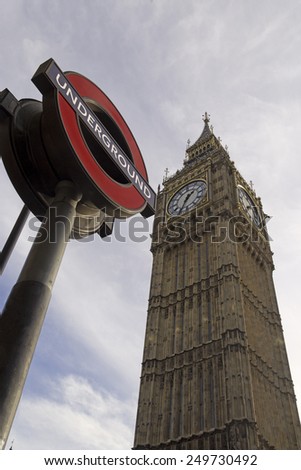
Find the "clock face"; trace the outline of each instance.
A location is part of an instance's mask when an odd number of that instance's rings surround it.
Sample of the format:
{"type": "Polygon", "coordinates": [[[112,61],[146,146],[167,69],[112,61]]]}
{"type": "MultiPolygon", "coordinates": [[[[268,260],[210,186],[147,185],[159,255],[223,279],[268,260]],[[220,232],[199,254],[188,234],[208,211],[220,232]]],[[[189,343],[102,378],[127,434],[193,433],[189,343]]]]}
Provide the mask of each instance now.
{"type": "Polygon", "coordinates": [[[244,211],[247,215],[250,220],[258,227],[261,227],[262,225],[260,214],[258,208],[253,200],[246,190],[241,186],[238,186],[238,191],[239,201],[244,211]]]}
{"type": "Polygon", "coordinates": [[[171,199],[168,205],[168,210],[169,214],[174,216],[182,214],[190,210],[198,204],[204,197],[207,191],[207,184],[202,180],[197,180],[189,183],[178,190],[171,199]]]}

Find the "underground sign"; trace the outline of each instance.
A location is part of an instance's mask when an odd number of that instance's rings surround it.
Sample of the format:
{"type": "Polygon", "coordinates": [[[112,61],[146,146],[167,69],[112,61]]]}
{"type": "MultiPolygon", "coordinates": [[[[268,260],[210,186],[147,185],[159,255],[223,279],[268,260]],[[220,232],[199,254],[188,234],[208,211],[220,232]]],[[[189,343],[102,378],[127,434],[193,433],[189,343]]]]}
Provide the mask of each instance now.
{"type": "Polygon", "coordinates": [[[17,100],[7,89],[0,93],[0,127],[1,151],[6,168],[11,179],[21,197],[36,216],[40,217],[50,203],[57,183],[62,180],[71,180],[77,185],[83,195],[81,206],[86,217],[98,210],[112,217],[127,217],[140,212],[145,218],[155,213],[156,196],[149,184],[147,173],[141,152],[131,131],[120,113],[108,97],[91,80],[75,72],[63,72],[51,58],[39,67],[32,80],[44,97],[42,102],[30,99],[17,100]]]}

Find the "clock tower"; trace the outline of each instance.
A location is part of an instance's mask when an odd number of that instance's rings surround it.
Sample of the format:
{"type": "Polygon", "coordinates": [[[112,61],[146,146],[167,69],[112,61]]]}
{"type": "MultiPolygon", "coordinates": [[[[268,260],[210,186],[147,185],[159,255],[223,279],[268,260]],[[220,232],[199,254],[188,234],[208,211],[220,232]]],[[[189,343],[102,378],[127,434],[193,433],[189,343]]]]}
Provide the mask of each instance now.
{"type": "Polygon", "coordinates": [[[153,264],[134,445],[134,449],[301,449],[300,424],[272,276],[274,266],[261,201],[236,169],[227,152],[213,133],[206,112],[203,132],[193,145],[187,147],[183,168],[164,180],[163,189],[159,188],[152,240],[153,264]]]}

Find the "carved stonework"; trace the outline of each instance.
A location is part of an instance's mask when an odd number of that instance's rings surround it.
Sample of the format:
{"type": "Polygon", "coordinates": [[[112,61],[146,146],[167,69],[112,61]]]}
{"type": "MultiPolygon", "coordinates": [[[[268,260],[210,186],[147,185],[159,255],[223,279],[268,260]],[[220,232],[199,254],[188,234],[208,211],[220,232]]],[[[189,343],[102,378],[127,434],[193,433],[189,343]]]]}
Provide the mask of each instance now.
{"type": "Polygon", "coordinates": [[[274,267],[266,227],[257,224],[263,215],[262,205],[254,190],[240,174],[210,127],[208,115],[204,114],[204,131],[195,143],[187,147],[184,167],[170,177],[166,172],[163,190],[159,192],[152,242],[153,264],[134,448],[149,449],[296,449],[300,448],[300,425],[272,276],[274,267]],[[194,190],[190,183],[199,179],[206,183],[207,193],[193,208],[194,190]],[[172,198],[176,200],[179,208],[177,216],[171,216],[167,209],[172,198]],[[187,189],[178,199],[174,196],[185,184],[187,189]],[[246,201],[252,202],[256,207],[252,211],[246,201]],[[182,238],[174,240],[177,229],[182,238]],[[187,204],[189,211],[179,210],[187,204]],[[240,200],[240,192],[246,196],[240,200]]]}

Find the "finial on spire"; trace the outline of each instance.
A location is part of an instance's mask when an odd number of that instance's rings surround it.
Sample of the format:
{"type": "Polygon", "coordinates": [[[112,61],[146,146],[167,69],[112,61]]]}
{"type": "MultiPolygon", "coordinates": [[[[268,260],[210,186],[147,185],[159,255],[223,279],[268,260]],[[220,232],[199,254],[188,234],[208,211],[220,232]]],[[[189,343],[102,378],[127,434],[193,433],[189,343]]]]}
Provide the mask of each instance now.
{"type": "Polygon", "coordinates": [[[209,116],[207,112],[204,112],[206,113],[202,116],[203,120],[205,123],[206,124],[210,122],[210,114],[209,116]]]}
{"type": "Polygon", "coordinates": [[[202,117],[205,125],[202,132],[200,136],[192,146],[187,149],[187,153],[188,151],[190,153],[189,158],[191,157],[194,149],[198,146],[212,139],[213,133],[213,128],[211,125],[210,128],[208,124],[210,121],[210,116],[206,111],[202,117]]]}
{"type": "Polygon", "coordinates": [[[163,181],[166,181],[167,177],[168,179],[169,170],[170,169],[166,168],[164,174],[165,172],[164,178],[163,176],[163,181]]]}

